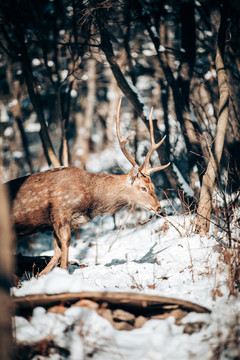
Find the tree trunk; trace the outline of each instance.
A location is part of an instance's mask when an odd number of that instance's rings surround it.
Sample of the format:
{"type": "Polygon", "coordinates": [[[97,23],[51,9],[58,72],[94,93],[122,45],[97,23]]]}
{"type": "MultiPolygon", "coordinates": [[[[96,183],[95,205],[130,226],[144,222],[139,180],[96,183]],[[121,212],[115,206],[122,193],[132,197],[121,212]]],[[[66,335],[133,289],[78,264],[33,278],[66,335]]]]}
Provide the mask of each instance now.
{"type": "Polygon", "coordinates": [[[109,145],[112,145],[114,141],[114,133],[113,131],[115,123],[116,114],[116,110],[118,105],[120,94],[120,92],[115,80],[115,79],[112,73],[111,72],[110,79],[110,85],[108,89],[108,98],[110,99],[108,107],[108,111],[106,121],[106,134],[107,140],[109,145]]]}
{"type": "Polygon", "coordinates": [[[197,218],[196,233],[203,233],[209,230],[212,208],[212,202],[213,190],[217,174],[220,168],[220,164],[228,122],[229,112],[229,91],[225,68],[224,67],[224,52],[227,26],[228,0],[223,1],[223,7],[220,7],[221,15],[221,21],[218,36],[218,44],[215,62],[217,72],[219,93],[220,97],[219,104],[219,113],[213,154],[211,152],[210,158],[206,172],[203,177],[203,180],[197,214],[198,214],[197,218]]]}
{"type": "Polygon", "coordinates": [[[96,103],[96,60],[92,58],[88,60],[88,70],[87,74],[88,78],[87,83],[87,96],[83,106],[81,106],[82,110],[81,113],[76,113],[77,131],[77,137],[75,143],[75,147],[77,148],[77,152],[81,155],[78,155],[80,159],[83,170],[84,168],[85,170],[87,161],[90,151],[90,143],[92,131],[93,121],[96,103]]]}
{"type": "Polygon", "coordinates": [[[25,153],[26,159],[26,161],[29,167],[30,173],[34,173],[33,168],[31,156],[29,149],[29,146],[28,139],[25,132],[23,124],[22,114],[21,109],[22,100],[23,96],[22,95],[22,90],[18,80],[9,85],[12,87],[13,98],[18,101],[17,102],[17,103],[11,107],[11,112],[16,121],[21,137],[23,149],[25,153]]]}
{"type": "Polygon", "coordinates": [[[19,30],[18,37],[21,48],[21,60],[23,73],[26,83],[30,100],[32,104],[37,115],[38,120],[41,126],[40,132],[40,136],[42,143],[46,159],[49,165],[53,164],[53,167],[60,167],[61,165],[56,155],[49,135],[47,126],[45,120],[41,102],[41,98],[39,93],[39,89],[37,85],[34,80],[31,63],[26,45],[24,42],[24,35],[19,28],[15,31],[19,30]]]}

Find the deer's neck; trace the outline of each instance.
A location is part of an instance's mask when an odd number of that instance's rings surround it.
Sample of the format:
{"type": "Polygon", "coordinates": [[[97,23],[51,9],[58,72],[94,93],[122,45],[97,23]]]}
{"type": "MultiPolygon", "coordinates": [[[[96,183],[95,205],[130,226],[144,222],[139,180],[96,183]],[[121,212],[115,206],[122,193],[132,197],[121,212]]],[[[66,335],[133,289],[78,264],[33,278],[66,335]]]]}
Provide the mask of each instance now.
{"type": "Polygon", "coordinates": [[[93,185],[94,193],[93,200],[91,208],[92,208],[92,215],[95,216],[102,214],[113,214],[120,210],[120,209],[128,204],[127,185],[127,175],[100,174],[94,176],[93,180],[94,184],[93,185]]]}

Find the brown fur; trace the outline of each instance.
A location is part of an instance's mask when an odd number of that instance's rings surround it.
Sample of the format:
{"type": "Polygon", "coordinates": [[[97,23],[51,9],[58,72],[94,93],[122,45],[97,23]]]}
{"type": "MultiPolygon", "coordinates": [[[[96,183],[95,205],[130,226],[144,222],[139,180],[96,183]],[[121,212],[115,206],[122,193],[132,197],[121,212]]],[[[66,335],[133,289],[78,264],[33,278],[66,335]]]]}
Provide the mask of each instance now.
{"type": "Polygon", "coordinates": [[[40,275],[48,273],[58,262],[61,257],[61,268],[68,268],[68,251],[70,243],[71,234],[71,230],[78,228],[89,221],[94,217],[101,214],[114,214],[123,207],[129,204],[137,204],[145,208],[156,212],[161,208],[155,192],[154,186],[149,177],[139,173],[133,179],[133,172],[127,175],[95,174],[84,171],[74,167],[67,167],[50,170],[13,180],[8,183],[10,195],[12,203],[12,218],[15,228],[17,236],[32,234],[40,231],[53,230],[54,244],[54,255],[52,259],[40,275]]]}

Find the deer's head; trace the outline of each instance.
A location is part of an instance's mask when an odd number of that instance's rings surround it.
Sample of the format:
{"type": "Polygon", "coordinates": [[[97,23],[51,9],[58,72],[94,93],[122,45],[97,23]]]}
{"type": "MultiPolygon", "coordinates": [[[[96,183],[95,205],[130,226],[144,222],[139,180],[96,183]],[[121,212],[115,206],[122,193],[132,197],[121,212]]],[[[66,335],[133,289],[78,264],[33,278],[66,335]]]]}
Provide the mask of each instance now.
{"type": "Polygon", "coordinates": [[[139,166],[133,158],[128,152],[125,147],[126,143],[132,137],[132,133],[125,139],[123,139],[121,134],[120,127],[120,115],[121,99],[120,99],[118,107],[116,124],[117,134],[121,150],[125,156],[133,166],[132,170],[130,172],[127,176],[128,187],[129,191],[128,192],[129,202],[140,206],[149,210],[153,210],[155,213],[160,212],[161,208],[159,201],[156,194],[154,185],[151,180],[150,175],[152,173],[164,169],[170,165],[170,163],[159,167],[151,168],[149,162],[151,154],[162,144],[166,137],[165,135],[160,142],[156,144],[154,138],[153,125],[152,118],[153,108],[151,111],[149,118],[150,132],[151,142],[151,146],[148,152],[142,165],[139,166]]]}

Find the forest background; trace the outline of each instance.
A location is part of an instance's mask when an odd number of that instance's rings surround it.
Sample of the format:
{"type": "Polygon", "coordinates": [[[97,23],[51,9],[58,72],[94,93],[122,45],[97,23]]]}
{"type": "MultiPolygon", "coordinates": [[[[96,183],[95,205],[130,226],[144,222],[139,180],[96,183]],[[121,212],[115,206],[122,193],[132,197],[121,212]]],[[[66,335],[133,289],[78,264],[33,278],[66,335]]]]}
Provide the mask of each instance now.
{"type": "MultiPolygon", "coordinates": [[[[180,208],[173,210],[184,214],[197,213],[194,232],[203,233],[208,232],[210,224],[225,233],[227,241],[223,247],[230,250],[234,247],[238,255],[234,259],[232,294],[239,291],[240,277],[239,270],[239,228],[240,138],[239,104],[240,42],[240,1],[216,0],[131,0],[87,0],[83,1],[71,0],[11,0],[0,3],[0,178],[1,182],[53,167],[73,165],[92,172],[106,172],[121,173],[130,171],[128,163],[119,161],[119,145],[116,139],[115,127],[116,113],[119,99],[122,95],[121,124],[124,134],[135,133],[134,139],[130,144],[130,151],[140,164],[149,148],[149,120],[150,108],[154,108],[154,131],[156,142],[167,135],[165,142],[151,158],[152,164],[156,166],[171,163],[169,167],[157,173],[153,177],[159,199],[180,199],[180,208]]],[[[12,259],[6,253],[10,254],[5,229],[9,232],[7,209],[1,194],[0,224],[1,254],[0,269],[1,279],[10,279],[12,259]]],[[[0,295],[1,303],[6,306],[5,287],[0,295]]],[[[231,251],[225,258],[231,265],[231,251]]]]}
{"type": "MultiPolygon", "coordinates": [[[[119,152],[114,129],[117,106],[120,94],[124,94],[122,122],[126,132],[134,131],[136,136],[131,145],[131,150],[139,162],[146,153],[148,144],[148,115],[152,106],[155,114],[154,129],[156,141],[167,135],[165,142],[157,151],[159,159],[153,157],[151,161],[166,164],[171,160],[171,166],[154,176],[154,182],[160,190],[159,198],[180,197],[185,211],[198,208],[199,215],[197,228],[199,232],[208,230],[212,204],[213,188],[216,182],[223,204],[216,203],[215,211],[222,212],[222,204],[226,207],[226,194],[236,193],[239,189],[239,175],[240,161],[238,152],[240,135],[239,124],[239,20],[240,7],[237,1],[139,1],[46,1],[20,1],[14,0],[1,5],[0,79],[1,85],[0,160],[1,180],[5,181],[52,166],[73,165],[86,169],[90,154],[94,152],[101,153],[110,148],[115,152],[119,152]]],[[[122,171],[115,162],[111,168],[102,170],[117,172],[122,171]]],[[[89,167],[91,171],[98,172],[97,166],[89,167]]]]}

